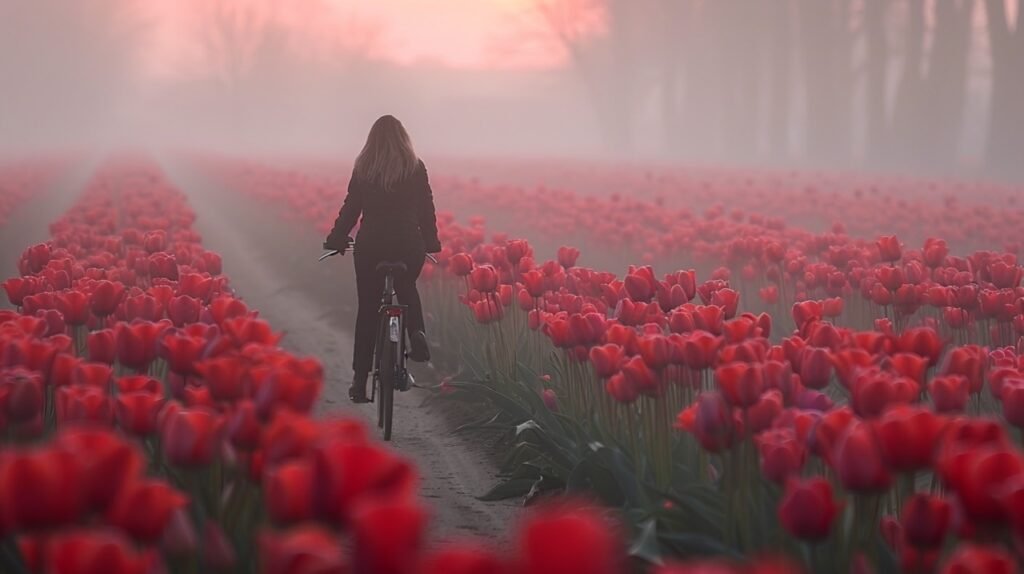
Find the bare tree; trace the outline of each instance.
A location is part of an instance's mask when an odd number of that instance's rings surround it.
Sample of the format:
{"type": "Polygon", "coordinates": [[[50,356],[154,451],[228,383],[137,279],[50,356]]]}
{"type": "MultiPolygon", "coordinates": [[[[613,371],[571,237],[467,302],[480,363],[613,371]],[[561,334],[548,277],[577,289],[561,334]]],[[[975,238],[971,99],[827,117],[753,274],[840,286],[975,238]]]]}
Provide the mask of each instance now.
{"type": "Polygon", "coordinates": [[[989,128],[986,153],[990,167],[1002,173],[1023,174],[1020,159],[1024,143],[1024,67],[1024,17],[1019,10],[1024,6],[1019,4],[1016,26],[1011,26],[1005,0],[985,0],[985,10],[987,19],[992,69],[992,88],[989,112],[989,128]]]}
{"type": "Polygon", "coordinates": [[[124,0],[82,0],[71,2],[60,0],[33,0],[29,2],[0,0],[0,74],[3,84],[0,107],[0,140],[8,138],[22,147],[53,142],[65,145],[80,141],[92,141],[106,136],[119,129],[119,118],[135,93],[140,63],[137,59],[138,46],[145,33],[145,24],[132,1],[124,0]]]}

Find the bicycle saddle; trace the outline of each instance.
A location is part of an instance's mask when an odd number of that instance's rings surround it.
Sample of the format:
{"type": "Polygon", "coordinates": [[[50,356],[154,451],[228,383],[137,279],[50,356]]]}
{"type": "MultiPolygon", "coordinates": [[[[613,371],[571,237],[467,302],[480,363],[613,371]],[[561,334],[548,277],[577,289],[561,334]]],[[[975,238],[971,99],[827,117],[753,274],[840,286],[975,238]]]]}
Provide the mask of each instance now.
{"type": "Polygon", "coordinates": [[[377,265],[376,270],[379,273],[398,275],[404,273],[407,269],[406,263],[401,262],[382,262],[377,265]]]}

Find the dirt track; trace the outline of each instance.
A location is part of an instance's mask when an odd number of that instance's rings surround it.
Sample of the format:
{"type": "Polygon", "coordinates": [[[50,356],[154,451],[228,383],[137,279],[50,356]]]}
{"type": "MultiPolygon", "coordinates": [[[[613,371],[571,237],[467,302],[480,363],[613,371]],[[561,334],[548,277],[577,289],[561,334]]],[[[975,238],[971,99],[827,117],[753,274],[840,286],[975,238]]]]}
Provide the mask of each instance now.
{"type": "MultiPolygon", "coordinates": [[[[167,168],[172,181],[187,193],[199,216],[196,225],[206,247],[222,254],[225,270],[237,293],[286,336],[281,345],[296,353],[319,357],[326,369],[326,382],[319,410],[321,415],[361,416],[375,430],[375,405],[353,405],[346,400],[350,372],[355,290],[350,258],[317,263],[322,238],[312,230],[282,220],[268,206],[254,204],[187,167],[172,162],[167,168]]],[[[451,433],[452,425],[438,406],[422,404],[428,392],[416,388],[396,396],[393,447],[416,462],[422,474],[421,493],[434,510],[433,531],[439,537],[483,536],[491,539],[506,531],[516,512],[515,504],[481,502],[475,499],[494,485],[495,467],[484,446],[451,433]]],[[[429,381],[432,373],[424,368],[414,372],[419,382],[429,381]]]]}

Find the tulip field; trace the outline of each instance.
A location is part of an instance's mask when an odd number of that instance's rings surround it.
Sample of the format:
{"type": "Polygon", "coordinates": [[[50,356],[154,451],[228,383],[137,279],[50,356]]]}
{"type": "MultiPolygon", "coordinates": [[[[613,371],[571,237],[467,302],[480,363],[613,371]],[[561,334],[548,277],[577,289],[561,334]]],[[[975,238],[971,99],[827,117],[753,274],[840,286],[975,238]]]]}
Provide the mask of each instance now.
{"type": "MultiPolygon", "coordinates": [[[[365,573],[870,572],[1015,572],[1024,532],[1024,270],[1017,261],[1024,214],[1012,187],[846,175],[679,170],[658,175],[638,168],[538,169],[535,176],[560,183],[534,186],[432,173],[443,250],[420,278],[436,364],[443,373],[432,392],[443,401],[466,403],[481,419],[460,426],[462,435],[503,432],[504,460],[485,501],[516,498],[532,507],[500,540],[432,540],[429,503],[419,494],[420,470],[356,418],[313,415],[328,379],[319,359],[284,350],[280,332],[235,292],[220,254],[204,248],[188,198],[155,161],[123,158],[103,163],[41,244],[22,246],[17,275],[2,282],[11,308],[0,313],[0,571],[32,573],[167,572],[365,573]]],[[[188,162],[236,199],[267,206],[295,227],[329,228],[346,191],[346,169],[325,163],[290,165],[197,155],[188,162]]],[[[0,166],[0,218],[30,207],[69,169],[66,161],[0,166]]]]}
{"type": "MultiPolygon", "coordinates": [[[[484,540],[425,545],[431,508],[417,495],[418,471],[407,459],[376,441],[359,420],[311,417],[325,378],[318,360],[289,353],[278,345],[280,334],[234,293],[218,254],[204,249],[192,225],[196,217],[185,197],[154,163],[140,158],[109,161],[92,176],[72,208],[50,226],[51,240],[26,247],[18,262],[20,275],[2,282],[12,309],[0,311],[0,571],[7,573],[83,573],[265,572],[269,573],[616,572],[625,567],[625,547],[617,527],[603,512],[569,501],[537,510],[515,527],[503,548],[484,540]]],[[[0,172],[0,198],[15,209],[37,199],[64,167],[48,165],[0,172]]]]}
{"type": "MultiPolygon", "coordinates": [[[[721,170],[665,171],[595,167],[592,171],[558,172],[559,184],[501,183],[431,172],[444,250],[423,275],[429,334],[446,374],[436,392],[450,400],[490,406],[461,432],[505,429],[510,440],[501,478],[484,499],[517,498],[533,503],[564,493],[599,504],[616,517],[634,564],[653,564],[656,572],[895,572],[1017,572],[1024,532],[1024,290],[1019,256],[1024,218],[1019,187],[844,174],[741,172],[721,170]]],[[[277,164],[204,156],[194,162],[242,198],[263,202],[296,225],[328,230],[345,195],[347,168],[326,164],[277,164]]]]}

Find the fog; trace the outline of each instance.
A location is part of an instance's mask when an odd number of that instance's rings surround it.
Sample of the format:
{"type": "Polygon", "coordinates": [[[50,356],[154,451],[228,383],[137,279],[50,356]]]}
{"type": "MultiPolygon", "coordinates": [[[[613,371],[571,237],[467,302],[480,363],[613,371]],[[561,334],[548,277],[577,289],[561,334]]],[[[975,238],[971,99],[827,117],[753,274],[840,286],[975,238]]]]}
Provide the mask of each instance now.
{"type": "Polygon", "coordinates": [[[372,10],[353,0],[0,0],[0,149],[10,156],[38,150],[89,150],[135,148],[220,151],[232,153],[345,155],[357,149],[375,117],[389,112],[404,120],[423,156],[557,157],[709,165],[799,166],[1020,178],[1024,129],[1024,35],[1017,24],[1018,0],[494,0],[485,42],[470,43],[475,24],[464,0],[421,2],[378,0],[372,10]],[[427,3],[437,12],[432,35],[415,27],[427,3]]]}

